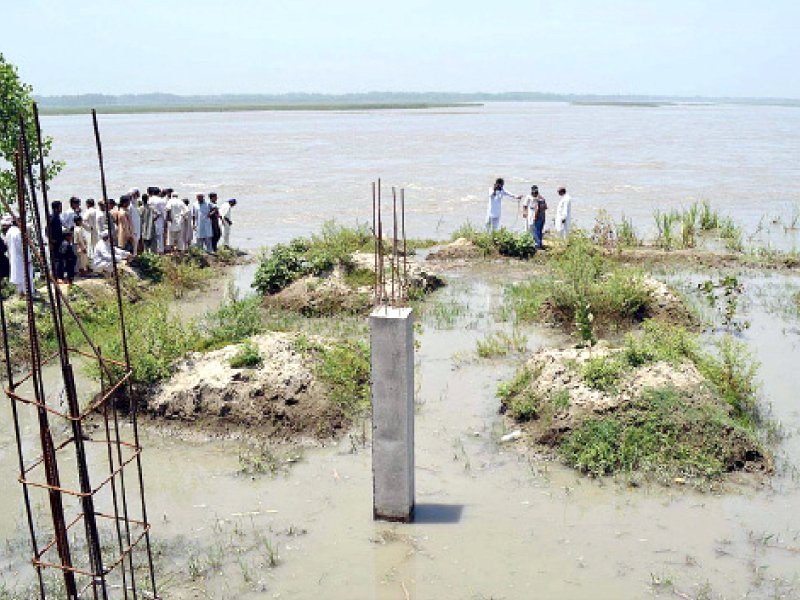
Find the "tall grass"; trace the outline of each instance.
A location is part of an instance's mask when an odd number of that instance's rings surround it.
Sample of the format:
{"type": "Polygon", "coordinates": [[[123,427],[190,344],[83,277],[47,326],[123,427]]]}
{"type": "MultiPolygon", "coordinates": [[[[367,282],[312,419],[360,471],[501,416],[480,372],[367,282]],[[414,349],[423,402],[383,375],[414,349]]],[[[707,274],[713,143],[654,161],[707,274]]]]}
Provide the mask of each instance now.
{"type": "Polygon", "coordinates": [[[631,219],[627,218],[623,215],[620,222],[615,225],[615,236],[618,244],[623,247],[634,247],[639,245],[640,241],[634,227],[631,219]]]}
{"type": "MultiPolygon", "coordinates": [[[[588,314],[576,319],[578,310],[591,313],[591,321],[607,326],[625,323],[642,319],[647,314],[652,295],[644,283],[642,274],[636,269],[615,265],[601,254],[585,234],[574,232],[561,253],[551,258],[552,273],[507,288],[506,293],[516,321],[534,321],[550,316],[564,324],[576,324],[579,328],[585,328],[588,314]]],[[[588,332],[579,331],[581,339],[588,341],[588,332]]]]}

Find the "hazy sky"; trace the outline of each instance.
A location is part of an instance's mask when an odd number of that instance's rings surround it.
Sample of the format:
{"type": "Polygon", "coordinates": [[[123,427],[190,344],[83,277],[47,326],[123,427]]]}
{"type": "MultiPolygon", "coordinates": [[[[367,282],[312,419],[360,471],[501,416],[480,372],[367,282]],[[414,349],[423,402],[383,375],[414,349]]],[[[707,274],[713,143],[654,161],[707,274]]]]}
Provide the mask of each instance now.
{"type": "Polygon", "coordinates": [[[800,97],[800,0],[481,0],[396,0],[392,2],[357,0],[146,0],[111,1],[1,0],[0,49],[40,94],[153,92],[196,93],[317,91],[333,93],[375,91],[540,91],[590,93],[762,96],[800,97]]]}

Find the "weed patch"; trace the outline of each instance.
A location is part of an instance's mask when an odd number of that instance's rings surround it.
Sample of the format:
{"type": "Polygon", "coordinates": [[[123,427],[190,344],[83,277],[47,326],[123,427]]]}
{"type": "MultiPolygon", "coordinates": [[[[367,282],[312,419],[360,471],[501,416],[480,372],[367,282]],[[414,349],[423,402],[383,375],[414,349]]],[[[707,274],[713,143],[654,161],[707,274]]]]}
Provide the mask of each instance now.
{"type": "Polygon", "coordinates": [[[255,368],[261,366],[263,363],[263,358],[259,349],[251,340],[246,340],[242,345],[235,355],[231,358],[230,362],[231,368],[255,368]]]}

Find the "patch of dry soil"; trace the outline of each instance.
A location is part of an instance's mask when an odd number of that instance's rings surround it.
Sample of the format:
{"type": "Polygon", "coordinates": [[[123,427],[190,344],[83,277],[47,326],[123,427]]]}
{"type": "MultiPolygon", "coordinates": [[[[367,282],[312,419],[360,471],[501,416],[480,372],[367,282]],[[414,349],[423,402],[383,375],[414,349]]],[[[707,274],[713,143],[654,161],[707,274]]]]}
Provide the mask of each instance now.
{"type": "Polygon", "coordinates": [[[155,417],[199,423],[213,430],[225,431],[246,428],[254,428],[274,439],[287,439],[295,437],[330,438],[348,426],[347,420],[340,409],[328,400],[328,387],[314,376],[311,356],[296,351],[294,344],[297,334],[273,332],[251,338],[262,354],[263,366],[256,368],[232,368],[229,362],[239,349],[240,345],[233,345],[207,353],[193,353],[178,365],[174,376],[157,387],[147,400],[146,411],[155,417]]]}

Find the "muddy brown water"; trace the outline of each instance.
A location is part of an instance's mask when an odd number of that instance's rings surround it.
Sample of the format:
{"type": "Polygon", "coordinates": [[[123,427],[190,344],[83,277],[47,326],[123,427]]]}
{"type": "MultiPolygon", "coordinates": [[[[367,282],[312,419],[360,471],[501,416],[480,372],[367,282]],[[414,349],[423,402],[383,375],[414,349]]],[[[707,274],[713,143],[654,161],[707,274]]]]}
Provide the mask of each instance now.
{"type": "MultiPolygon", "coordinates": [[[[763,393],[785,432],[777,474],[768,482],[729,483],[722,492],[703,493],[680,487],[628,487],[612,480],[592,481],[553,461],[527,457],[513,444],[497,443],[507,424],[497,415],[496,384],[512,374],[521,357],[486,360],[475,359],[475,343],[490,331],[509,326],[494,321],[502,302],[501,280],[484,273],[451,273],[451,285],[435,295],[431,302],[468,304],[469,309],[451,328],[438,329],[428,316],[418,341],[416,446],[417,521],[407,526],[372,521],[370,451],[355,434],[326,447],[312,448],[286,475],[249,477],[239,473],[239,442],[228,440],[190,442],[144,426],[144,464],[154,538],[163,555],[157,564],[166,598],[328,598],[332,599],[479,598],[540,598],[601,599],[663,597],[702,598],[800,598],[800,478],[796,468],[800,454],[800,410],[795,393],[800,385],[800,322],[769,306],[765,298],[798,282],[783,276],[756,277],[749,281],[750,300],[743,309],[753,325],[743,335],[762,366],[763,393]],[[275,566],[269,566],[269,547],[276,552],[275,566]]],[[[30,567],[7,556],[14,547],[27,549],[7,406],[0,425],[0,535],[7,540],[1,581],[29,576],[30,567]]],[[[563,338],[547,328],[527,328],[529,350],[564,342],[563,338]]],[[[35,443],[27,424],[26,442],[35,443]]]]}

